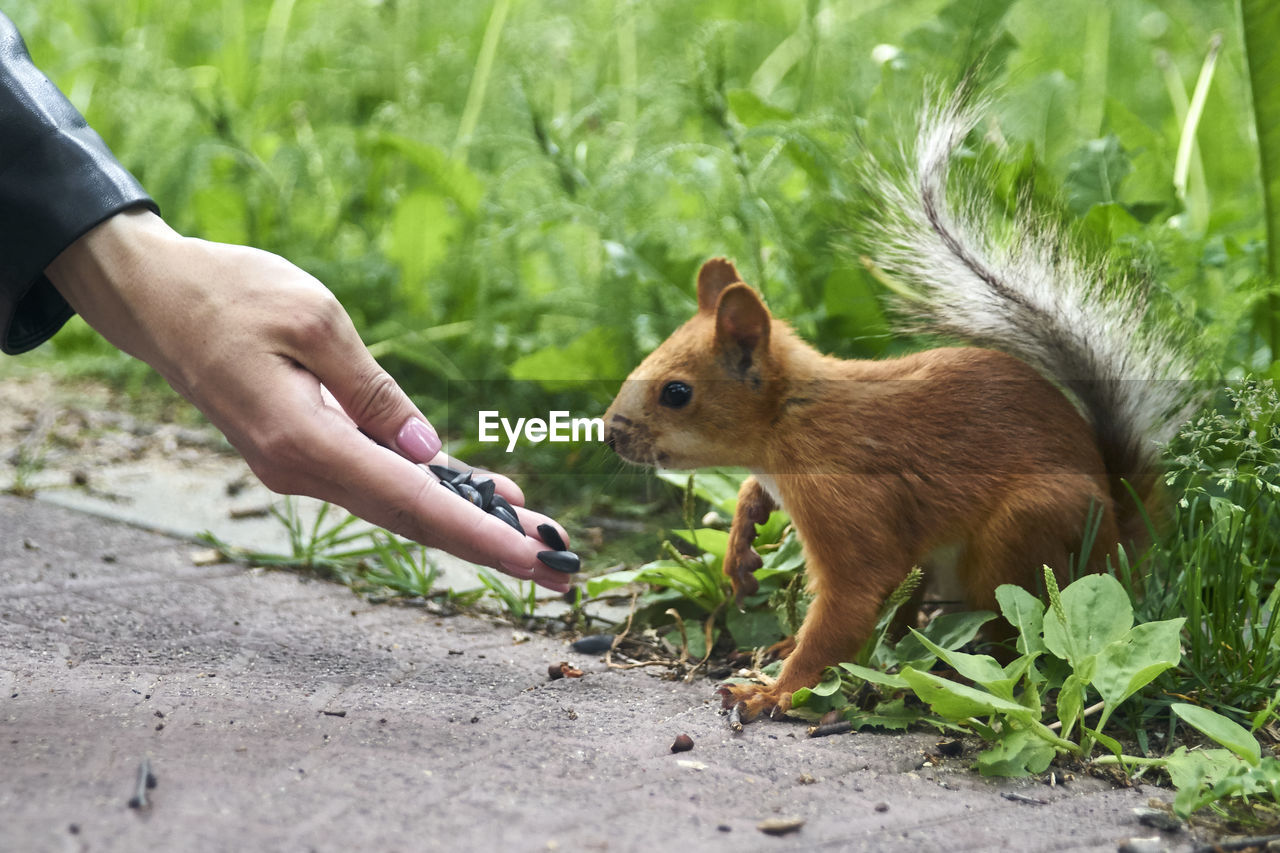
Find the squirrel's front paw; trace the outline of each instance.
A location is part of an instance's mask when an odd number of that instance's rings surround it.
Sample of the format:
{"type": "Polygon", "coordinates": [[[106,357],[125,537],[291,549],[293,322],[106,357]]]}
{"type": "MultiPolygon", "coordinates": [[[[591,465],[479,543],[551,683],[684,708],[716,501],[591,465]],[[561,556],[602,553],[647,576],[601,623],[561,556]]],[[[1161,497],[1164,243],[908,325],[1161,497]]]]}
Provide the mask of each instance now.
{"type": "Polygon", "coordinates": [[[723,573],[730,578],[736,604],[741,607],[745,598],[756,593],[760,586],[754,575],[755,571],[763,566],[763,560],[748,542],[745,546],[734,549],[732,545],[726,554],[723,566],[723,573]]]}
{"type": "Polygon", "coordinates": [[[747,723],[763,714],[767,714],[773,719],[781,719],[791,707],[791,693],[778,690],[776,686],[768,687],[763,685],[742,683],[744,684],[723,684],[717,690],[722,699],[722,707],[726,709],[738,708],[740,722],[747,723]]]}

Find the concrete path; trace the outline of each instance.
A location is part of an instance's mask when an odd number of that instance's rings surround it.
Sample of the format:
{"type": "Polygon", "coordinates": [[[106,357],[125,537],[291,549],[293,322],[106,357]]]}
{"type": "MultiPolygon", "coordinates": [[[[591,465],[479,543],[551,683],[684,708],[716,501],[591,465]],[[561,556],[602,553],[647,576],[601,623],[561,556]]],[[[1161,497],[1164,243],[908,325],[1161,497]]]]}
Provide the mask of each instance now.
{"type": "Polygon", "coordinates": [[[644,670],[608,671],[599,660],[574,654],[564,641],[526,635],[505,624],[468,617],[441,618],[416,608],[368,604],[340,586],[232,565],[193,566],[188,543],[36,501],[0,496],[0,851],[274,850],[648,851],[653,850],[1114,850],[1127,837],[1162,836],[1157,849],[1190,849],[1186,834],[1165,835],[1138,824],[1131,811],[1159,791],[1113,790],[1097,780],[1081,779],[1054,789],[1029,781],[997,784],[978,778],[962,759],[932,767],[923,757],[937,737],[862,734],[809,740],[802,724],[761,723],[733,735],[711,701],[712,685],[673,683],[644,670]],[[129,808],[141,760],[148,759],[157,783],[145,809],[129,808]],[[771,817],[804,821],[789,835],[767,836],[757,826],[771,817]],[[563,659],[582,667],[585,677],[549,681],[546,667],[563,659]],[[694,750],[673,755],[668,748],[681,732],[693,737],[694,750]]]}

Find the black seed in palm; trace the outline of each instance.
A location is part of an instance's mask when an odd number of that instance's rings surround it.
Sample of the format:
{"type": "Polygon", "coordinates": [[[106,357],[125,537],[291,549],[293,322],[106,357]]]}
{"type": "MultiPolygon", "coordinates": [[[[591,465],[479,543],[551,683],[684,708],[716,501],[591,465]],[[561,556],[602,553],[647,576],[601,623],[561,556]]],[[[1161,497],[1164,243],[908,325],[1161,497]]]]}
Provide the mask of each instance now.
{"type": "Polygon", "coordinates": [[[490,514],[498,518],[512,527],[522,535],[526,534],[517,517],[513,511],[504,506],[499,505],[495,502],[489,509],[490,514]]]}
{"type": "Polygon", "coordinates": [[[453,487],[457,492],[460,495],[477,507],[483,507],[483,501],[478,489],[467,483],[452,483],[453,487]]]}
{"type": "Polygon", "coordinates": [[[482,500],[481,507],[487,510],[491,508],[492,503],[495,493],[495,484],[492,479],[482,478],[473,479],[471,484],[480,494],[482,500]]]}
{"type": "Polygon", "coordinates": [[[441,480],[447,482],[451,482],[462,473],[454,469],[444,466],[432,464],[426,467],[441,480]]]}
{"type": "Polygon", "coordinates": [[[537,526],[537,530],[541,539],[554,550],[559,551],[567,551],[567,546],[557,529],[552,524],[542,523],[537,526]]]}

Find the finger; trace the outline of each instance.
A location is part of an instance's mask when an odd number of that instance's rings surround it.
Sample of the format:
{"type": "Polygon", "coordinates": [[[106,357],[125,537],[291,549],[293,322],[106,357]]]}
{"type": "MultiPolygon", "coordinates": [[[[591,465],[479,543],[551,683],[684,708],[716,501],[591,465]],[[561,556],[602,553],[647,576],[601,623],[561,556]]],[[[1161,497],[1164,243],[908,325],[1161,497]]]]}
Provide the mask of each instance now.
{"type": "Polygon", "coordinates": [[[544,549],[549,548],[554,550],[569,550],[571,546],[570,539],[564,528],[552,518],[541,513],[522,507],[517,507],[517,515],[522,525],[530,536],[538,540],[543,545],[544,549]],[[555,543],[548,542],[537,529],[543,525],[550,525],[559,535],[565,546],[563,549],[557,547],[555,543]]]}
{"type": "Polygon", "coordinates": [[[442,443],[435,430],[389,374],[379,366],[360,339],[348,315],[327,290],[317,282],[316,296],[299,307],[299,318],[292,335],[292,357],[314,374],[346,413],[365,434],[416,462],[427,462],[440,451],[442,443]]]}
{"type": "MultiPolygon", "coordinates": [[[[443,488],[435,476],[388,449],[375,444],[348,428],[339,430],[322,430],[314,439],[326,464],[314,466],[324,481],[318,485],[319,497],[336,502],[364,519],[426,545],[448,551],[465,560],[484,565],[563,593],[569,588],[571,579],[540,564],[536,554],[547,549],[546,544],[528,535],[522,536],[504,522],[443,488]]],[[[336,414],[328,413],[334,427],[343,425],[336,414]]],[[[540,514],[529,513],[530,520],[550,520],[540,514]]]]}

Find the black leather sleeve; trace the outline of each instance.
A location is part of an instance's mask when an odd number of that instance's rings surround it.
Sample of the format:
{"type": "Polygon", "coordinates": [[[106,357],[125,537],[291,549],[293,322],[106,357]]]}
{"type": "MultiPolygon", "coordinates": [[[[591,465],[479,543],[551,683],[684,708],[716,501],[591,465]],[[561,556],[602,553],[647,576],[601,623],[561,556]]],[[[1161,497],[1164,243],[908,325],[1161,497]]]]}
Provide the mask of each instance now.
{"type": "Polygon", "coordinates": [[[81,235],[120,210],[139,205],[158,210],[143,188],[118,161],[62,93],[33,65],[22,38],[11,21],[0,12],[0,350],[12,354],[31,349],[50,337],[74,313],[43,273],[46,266],[81,235]]]}

